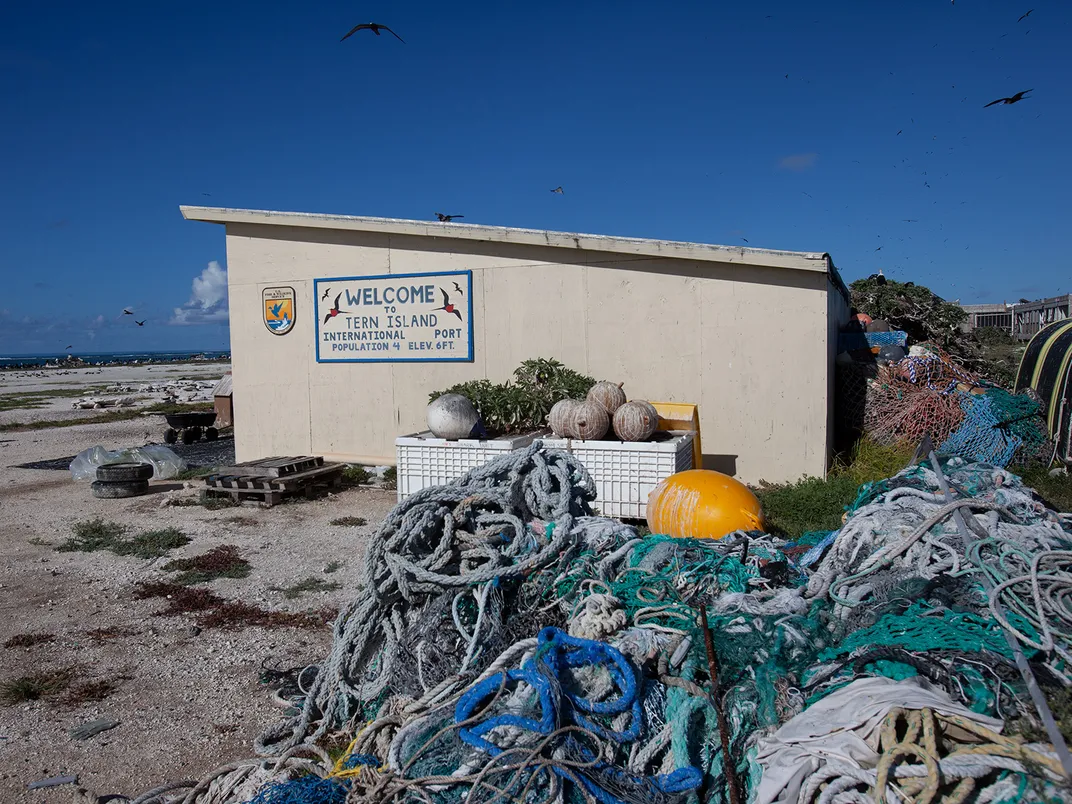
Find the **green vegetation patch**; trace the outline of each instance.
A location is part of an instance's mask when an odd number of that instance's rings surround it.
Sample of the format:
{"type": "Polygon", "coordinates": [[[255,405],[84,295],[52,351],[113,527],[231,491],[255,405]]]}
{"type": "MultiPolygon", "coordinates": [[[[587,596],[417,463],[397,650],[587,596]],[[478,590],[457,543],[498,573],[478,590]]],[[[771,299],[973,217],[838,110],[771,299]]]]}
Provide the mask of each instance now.
{"type": "Polygon", "coordinates": [[[131,556],[146,559],[160,558],[172,550],[190,543],[190,539],[176,528],[168,528],[143,532],[130,538],[126,538],[127,526],[98,518],[77,522],[72,527],[73,535],[55,549],[60,552],[93,552],[105,550],[121,556],[131,556]]]}
{"type": "Polygon", "coordinates": [[[315,593],[338,590],[342,587],[339,583],[325,580],[313,577],[309,577],[295,583],[288,587],[268,587],[273,591],[281,592],[286,599],[295,599],[306,593],[315,593]]]}
{"type": "Polygon", "coordinates": [[[183,587],[213,581],[220,578],[247,578],[251,571],[251,565],[240,555],[235,545],[222,545],[196,557],[170,561],[162,568],[166,571],[180,573],[173,581],[183,587]]]}

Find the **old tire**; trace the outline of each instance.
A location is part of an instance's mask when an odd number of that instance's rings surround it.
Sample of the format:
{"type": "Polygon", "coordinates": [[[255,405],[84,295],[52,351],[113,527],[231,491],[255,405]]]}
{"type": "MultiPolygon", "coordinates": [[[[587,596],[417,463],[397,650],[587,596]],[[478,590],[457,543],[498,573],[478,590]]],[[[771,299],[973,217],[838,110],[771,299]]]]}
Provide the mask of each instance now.
{"type": "Polygon", "coordinates": [[[165,431],[164,438],[165,443],[169,444],[173,444],[177,442],[179,433],[173,428],[169,428],[165,431]]]}
{"type": "Polygon", "coordinates": [[[115,499],[141,496],[148,493],[149,485],[147,480],[137,480],[124,482],[113,482],[95,481],[91,484],[93,496],[100,499],[115,499]]]}
{"type": "Polygon", "coordinates": [[[183,444],[191,444],[197,441],[200,437],[200,433],[199,428],[192,427],[183,429],[181,433],[181,439],[183,444]]]}
{"type": "Polygon", "coordinates": [[[218,429],[214,427],[209,427],[205,429],[204,436],[207,441],[214,441],[218,439],[219,433],[218,429]]]}
{"type": "Polygon", "coordinates": [[[98,467],[96,471],[96,480],[104,482],[127,482],[147,480],[152,479],[154,472],[154,468],[151,464],[143,463],[128,462],[124,463],[105,464],[98,467]]]}

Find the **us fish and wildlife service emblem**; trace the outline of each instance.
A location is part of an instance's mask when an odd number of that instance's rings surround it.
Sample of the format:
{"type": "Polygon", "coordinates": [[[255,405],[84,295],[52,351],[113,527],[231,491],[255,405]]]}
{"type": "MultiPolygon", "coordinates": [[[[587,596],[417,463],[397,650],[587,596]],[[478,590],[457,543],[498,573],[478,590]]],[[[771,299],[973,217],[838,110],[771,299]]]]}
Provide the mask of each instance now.
{"type": "Polygon", "coordinates": [[[263,289],[262,293],[263,315],[264,322],[269,331],[277,335],[283,335],[287,333],[293,328],[295,321],[295,290],[291,287],[272,287],[263,289]]]}

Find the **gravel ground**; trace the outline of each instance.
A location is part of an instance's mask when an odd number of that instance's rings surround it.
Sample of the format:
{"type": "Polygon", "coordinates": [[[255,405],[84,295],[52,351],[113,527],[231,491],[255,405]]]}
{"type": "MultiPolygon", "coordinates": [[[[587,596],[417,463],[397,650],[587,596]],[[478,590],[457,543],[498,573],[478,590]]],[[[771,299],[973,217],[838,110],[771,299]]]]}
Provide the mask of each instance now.
{"type": "Polygon", "coordinates": [[[198,497],[191,483],[154,482],[149,496],[124,500],[96,500],[85,483],[75,483],[66,472],[7,468],[13,464],[70,455],[99,443],[111,449],[144,443],[145,421],[132,421],[0,434],[0,674],[0,683],[30,674],[74,667],[76,683],[108,679],[118,685],[112,694],[96,703],[65,703],[62,694],[35,701],[0,706],[0,802],[70,801],[71,787],[26,791],[28,782],[59,774],[78,774],[80,784],[93,792],[135,794],[165,781],[199,776],[223,762],[250,756],[253,737],[281,714],[257,679],[263,660],[289,666],[320,660],[330,645],[330,626],[197,630],[191,615],[156,616],[166,603],[160,599],[134,600],[136,582],[169,578],[160,567],[172,558],[195,556],[219,545],[235,545],[253,567],[248,579],[219,579],[206,586],[223,597],[282,611],[336,609],[353,595],[367,538],[396,501],[394,493],[376,489],[354,489],[314,501],[282,505],[271,509],[174,507],[169,500],[198,497]],[[146,560],[107,553],[56,552],[75,522],[99,517],[123,524],[133,533],[174,526],[193,540],[164,559],[146,560]],[[342,588],[286,600],[273,586],[286,587],[310,576],[339,583],[342,588]],[[82,742],[71,739],[71,728],[104,716],[119,721],[119,726],[82,742]],[[52,641],[31,647],[1,647],[18,634],[52,634],[52,641]],[[369,524],[361,527],[331,526],[330,520],[345,516],[365,517],[369,524]],[[114,629],[111,637],[87,633],[101,628],[114,629]],[[334,560],[342,566],[328,575],[323,569],[334,560]]]}

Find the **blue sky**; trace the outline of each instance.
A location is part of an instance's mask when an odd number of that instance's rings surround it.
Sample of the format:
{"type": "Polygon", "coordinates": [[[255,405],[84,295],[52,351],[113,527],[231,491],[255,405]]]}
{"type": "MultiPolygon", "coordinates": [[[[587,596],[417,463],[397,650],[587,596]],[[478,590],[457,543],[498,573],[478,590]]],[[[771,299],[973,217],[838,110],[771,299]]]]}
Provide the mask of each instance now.
{"type": "Polygon", "coordinates": [[[898,3],[837,2],[677,3],[306,3],[189,0],[175,5],[135,2],[6,4],[0,15],[0,276],[0,354],[75,351],[227,348],[223,228],[181,220],[178,204],[199,204],[428,219],[437,211],[464,214],[466,222],[831,252],[847,282],[879,269],[967,303],[1052,295],[1072,290],[1065,238],[1069,218],[1072,4],[1050,0],[908,0],[898,3]],[[389,25],[408,42],[364,31],[340,43],[350,26],[372,20],[389,25]],[[982,108],[988,101],[1032,87],[1032,98],[1016,105],[982,108]],[[133,305],[144,328],[119,313],[133,305]]]}

